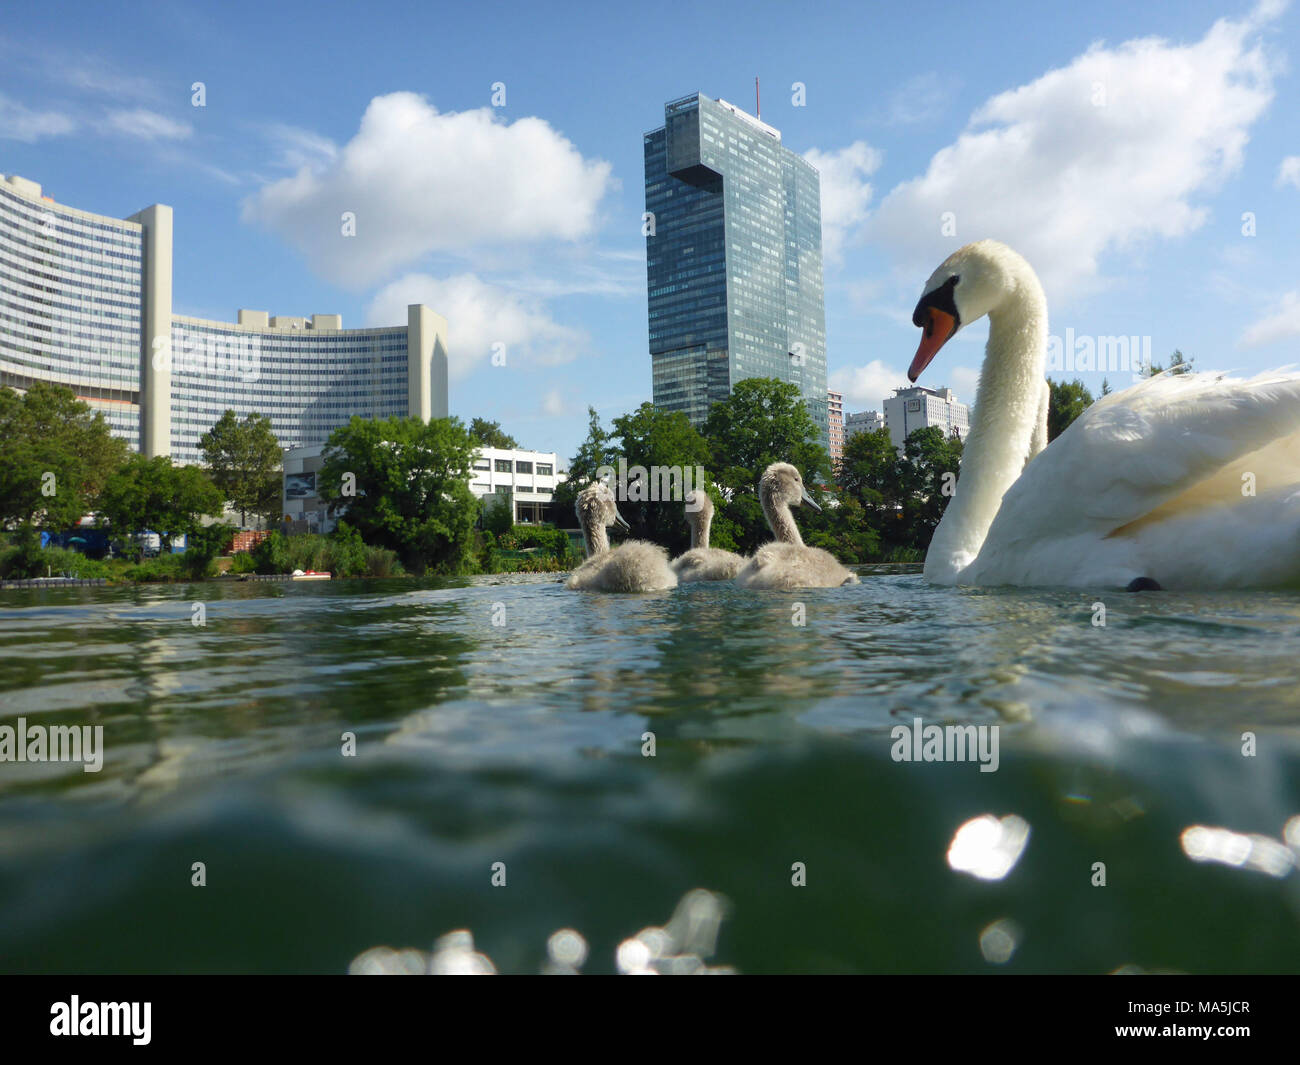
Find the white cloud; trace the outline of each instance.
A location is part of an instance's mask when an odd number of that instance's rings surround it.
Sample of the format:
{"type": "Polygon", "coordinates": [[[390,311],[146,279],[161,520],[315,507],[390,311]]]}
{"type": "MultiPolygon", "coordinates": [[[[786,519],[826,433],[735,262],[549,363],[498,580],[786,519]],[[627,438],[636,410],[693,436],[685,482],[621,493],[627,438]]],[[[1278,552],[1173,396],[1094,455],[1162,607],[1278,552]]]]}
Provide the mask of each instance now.
{"type": "Polygon", "coordinates": [[[577,148],[544,120],[532,117],[505,122],[489,108],[442,114],[417,93],[399,92],[371,99],[355,136],[324,165],[302,167],[295,175],[269,184],[244,203],[244,219],[276,231],[301,250],[323,275],[347,285],[374,283],[430,252],[472,253],[476,246],[516,246],[550,240],[578,240],[595,231],[598,203],[612,183],[610,163],[584,158],[577,148]],[[342,213],[355,213],[356,236],[341,236],[342,213]]]}
{"type": "Polygon", "coordinates": [[[1208,211],[1198,199],[1240,169],[1250,129],[1273,99],[1273,68],[1256,38],[1260,22],[1277,14],[1275,4],[1242,22],[1219,20],[1198,43],[1179,45],[1155,38],[1132,40],[1113,48],[1095,44],[1066,67],[1053,70],[1031,83],[993,97],[976,110],[959,139],[934,155],[925,174],[895,187],[882,201],[868,231],[922,280],[955,246],[992,236],[1014,246],[1036,266],[1053,300],[1097,284],[1100,256],[1146,237],[1180,237],[1204,224],[1208,211]],[[956,237],[940,232],[945,212],[955,215],[956,237]]]}
{"type": "Polygon", "coordinates": [[[542,411],[546,416],[559,417],[570,413],[570,406],[558,389],[552,389],[546,393],[542,400],[542,411]]]}
{"type": "Polygon", "coordinates": [[[883,154],[863,141],[856,141],[845,148],[834,151],[808,150],[803,157],[820,171],[821,213],[824,257],[833,261],[839,258],[845,245],[857,236],[868,215],[868,210],[873,194],[873,187],[867,180],[880,166],[883,154]]]}
{"type": "Polygon", "coordinates": [[[325,167],[334,162],[338,154],[338,147],[333,141],[312,131],[281,123],[272,123],[263,128],[263,134],[277,151],[276,165],[297,171],[305,167],[316,169],[325,167]]]}
{"type": "Polygon", "coordinates": [[[107,116],[108,127],[113,131],[124,135],[146,140],[177,140],[188,139],[192,134],[192,128],[187,122],[178,122],[156,112],[142,108],[110,111],[107,116]]]}
{"type": "Polygon", "coordinates": [[[951,74],[940,75],[936,72],[925,72],[909,78],[890,95],[886,121],[892,125],[909,125],[933,120],[942,113],[957,87],[951,74]]]}
{"type": "Polygon", "coordinates": [[[1238,343],[1238,347],[1247,348],[1264,346],[1278,341],[1300,337],[1300,289],[1287,293],[1282,297],[1279,308],[1275,313],[1265,316],[1247,328],[1238,343]]]}
{"type": "Polygon", "coordinates": [[[0,94],[0,139],[8,139],[31,143],[43,138],[68,134],[76,128],[76,122],[67,115],[53,111],[34,111],[0,94]]]}
{"type": "Polygon", "coordinates": [[[1278,187],[1289,184],[1300,190],[1300,155],[1285,157],[1280,165],[1276,181],[1278,187]]]}
{"type": "Polygon", "coordinates": [[[973,405],[977,391],[980,369],[966,366],[954,366],[945,371],[947,384],[952,388],[958,400],[969,405],[973,405]]]}
{"type": "Polygon", "coordinates": [[[368,306],[366,316],[369,327],[406,323],[408,305],[421,302],[448,319],[449,377],[462,380],[481,364],[489,362],[496,350],[504,354],[505,366],[491,366],[493,372],[507,373],[510,368],[525,365],[556,365],[573,360],[588,341],[585,332],[556,322],[539,300],[483,281],[471,273],[441,279],[423,274],[407,274],[379,290],[368,306]]]}
{"type": "Polygon", "coordinates": [[[845,412],[855,412],[865,409],[879,409],[884,399],[892,396],[895,388],[906,387],[909,383],[904,372],[879,360],[873,360],[866,365],[836,370],[829,375],[829,389],[844,393],[845,412]]]}

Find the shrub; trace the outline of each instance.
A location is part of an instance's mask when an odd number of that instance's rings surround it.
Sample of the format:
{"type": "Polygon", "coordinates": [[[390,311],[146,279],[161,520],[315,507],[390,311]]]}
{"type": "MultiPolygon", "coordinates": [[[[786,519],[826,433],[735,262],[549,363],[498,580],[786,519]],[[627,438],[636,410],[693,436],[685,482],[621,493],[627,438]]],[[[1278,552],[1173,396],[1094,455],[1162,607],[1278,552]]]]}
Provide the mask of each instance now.
{"type": "Polygon", "coordinates": [[[290,536],[286,541],[289,563],[289,572],[298,569],[305,570],[322,570],[328,568],[326,562],[329,542],[325,537],[318,534],[302,534],[290,536]]]}
{"type": "Polygon", "coordinates": [[[229,573],[236,575],[248,574],[257,572],[257,564],[251,552],[244,551],[233,554],[229,573]]]}
{"type": "Polygon", "coordinates": [[[284,535],[274,530],[251,551],[255,571],[259,574],[278,574],[289,573],[294,568],[291,564],[287,542],[284,535]]]}
{"type": "Polygon", "coordinates": [[[392,550],[378,547],[366,547],[365,552],[366,559],[365,566],[365,574],[372,577],[386,577],[404,574],[396,552],[392,550]]]}
{"type": "Polygon", "coordinates": [[[327,541],[323,554],[322,567],[337,577],[361,576],[367,574],[367,549],[358,530],[350,526],[344,521],[340,521],[338,525],[327,541]]]}
{"type": "Polygon", "coordinates": [[[127,567],[122,576],[134,581],[172,581],[185,579],[186,575],[182,566],[182,556],[174,554],[163,554],[153,558],[146,559],[140,563],[127,567]]]}

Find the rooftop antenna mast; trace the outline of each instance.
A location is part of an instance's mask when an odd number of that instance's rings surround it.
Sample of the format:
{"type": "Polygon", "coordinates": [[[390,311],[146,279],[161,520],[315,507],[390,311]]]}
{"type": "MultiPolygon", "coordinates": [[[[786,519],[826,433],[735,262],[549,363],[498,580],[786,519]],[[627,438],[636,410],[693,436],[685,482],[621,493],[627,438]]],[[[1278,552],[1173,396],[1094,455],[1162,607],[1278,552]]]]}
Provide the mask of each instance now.
{"type": "Polygon", "coordinates": [[[761,101],[759,79],[757,75],[755,79],[756,99],[756,117],[761,119],[761,101]]]}

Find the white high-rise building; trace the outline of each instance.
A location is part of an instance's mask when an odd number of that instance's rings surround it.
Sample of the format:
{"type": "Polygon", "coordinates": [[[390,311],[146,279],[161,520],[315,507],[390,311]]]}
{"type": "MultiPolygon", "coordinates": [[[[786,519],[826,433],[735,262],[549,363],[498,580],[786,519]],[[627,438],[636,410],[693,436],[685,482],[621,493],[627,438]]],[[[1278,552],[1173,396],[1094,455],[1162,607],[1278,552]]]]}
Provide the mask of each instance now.
{"type": "Polygon", "coordinates": [[[0,384],[23,392],[39,381],[65,386],[104,417],[112,433],[146,456],[170,455],[178,464],[201,462],[199,439],[230,408],[241,418],[253,412],[267,414],[282,448],[318,445],[352,417],[447,417],[447,322],[427,307],[410,304],[406,322],[383,328],[343,329],[340,315],[270,316],[267,311],[240,310],[237,322],[212,321],[173,314],[173,218],[171,206],[155,204],[125,219],[94,214],[53,201],[37,183],[14,175],[0,175],[0,384]]]}
{"type": "Polygon", "coordinates": [[[884,415],[880,411],[870,410],[848,414],[845,419],[844,436],[846,442],[858,433],[876,431],[885,427],[884,415]]]}
{"type": "Polygon", "coordinates": [[[884,420],[894,445],[901,453],[908,436],[919,429],[935,426],[941,428],[946,436],[955,436],[965,441],[970,428],[969,407],[958,401],[950,388],[931,389],[921,386],[895,389],[895,395],[884,401],[884,420]]]}

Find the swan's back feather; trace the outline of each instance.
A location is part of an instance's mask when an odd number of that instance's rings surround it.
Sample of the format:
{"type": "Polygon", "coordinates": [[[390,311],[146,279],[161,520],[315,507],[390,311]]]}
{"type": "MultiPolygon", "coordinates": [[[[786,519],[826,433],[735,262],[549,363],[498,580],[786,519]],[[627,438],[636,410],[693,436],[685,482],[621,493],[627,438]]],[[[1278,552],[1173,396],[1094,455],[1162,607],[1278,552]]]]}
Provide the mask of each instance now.
{"type": "MultiPolygon", "coordinates": [[[[1300,373],[1273,373],[1242,380],[1204,373],[1181,375],[1163,374],[1103,398],[1088,409],[1055,441],[1031,461],[1005,495],[979,555],[962,579],[976,583],[1124,583],[1126,573],[1150,576],[1152,545],[1162,538],[1169,554],[1186,550],[1175,529],[1207,531],[1234,523],[1224,509],[1240,507],[1244,516],[1255,499],[1242,495],[1242,473],[1255,473],[1259,496],[1300,491],[1300,373]]],[[[1210,546],[1221,555],[1232,547],[1220,534],[1210,546]]],[[[1219,567],[1206,559],[1205,579],[1219,567]]],[[[1295,558],[1300,544],[1287,553],[1295,558]]]]}
{"type": "Polygon", "coordinates": [[[732,552],[714,548],[692,548],[671,562],[671,567],[681,582],[707,580],[733,580],[747,562],[745,558],[732,552]]]}
{"type": "Polygon", "coordinates": [[[757,589],[778,589],[785,590],[814,587],[833,587],[858,583],[857,576],[841,564],[828,552],[818,548],[772,541],[760,547],[736,577],[736,582],[742,586],[757,589]]]}
{"type": "Polygon", "coordinates": [[[581,564],[572,574],[565,585],[570,589],[615,592],[643,592],[667,590],[678,586],[678,577],[669,566],[666,552],[662,547],[645,541],[627,541],[615,549],[594,555],[581,564]]]}

